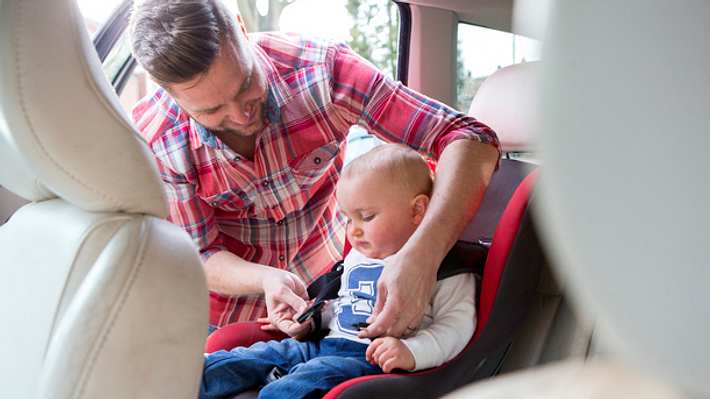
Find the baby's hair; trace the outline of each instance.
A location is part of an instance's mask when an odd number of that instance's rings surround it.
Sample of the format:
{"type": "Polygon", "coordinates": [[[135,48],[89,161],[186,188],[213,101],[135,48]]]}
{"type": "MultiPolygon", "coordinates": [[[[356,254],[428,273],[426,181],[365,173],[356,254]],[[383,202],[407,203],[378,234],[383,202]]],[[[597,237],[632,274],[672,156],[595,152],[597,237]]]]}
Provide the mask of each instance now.
{"type": "Polygon", "coordinates": [[[373,172],[390,180],[394,184],[399,184],[407,191],[415,195],[424,194],[430,197],[433,186],[433,176],[427,163],[418,152],[402,144],[387,143],[378,146],[352,160],[344,169],[342,175],[344,179],[356,176],[365,175],[373,172]]]}

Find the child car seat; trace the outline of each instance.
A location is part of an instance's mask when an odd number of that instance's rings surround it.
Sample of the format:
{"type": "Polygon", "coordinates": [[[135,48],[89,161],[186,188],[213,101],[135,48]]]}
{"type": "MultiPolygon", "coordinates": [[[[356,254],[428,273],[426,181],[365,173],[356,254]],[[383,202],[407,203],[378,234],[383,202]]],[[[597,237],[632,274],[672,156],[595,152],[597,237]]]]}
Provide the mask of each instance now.
{"type": "MultiPolygon", "coordinates": [[[[464,232],[454,255],[481,274],[481,284],[477,292],[480,297],[477,303],[477,327],[467,346],[455,359],[436,368],[412,373],[393,373],[360,377],[342,383],[331,390],[324,398],[358,398],[370,395],[396,397],[438,397],[466,384],[496,374],[534,297],[541,269],[545,261],[529,207],[530,198],[538,172],[530,164],[510,159],[503,159],[492,179],[476,216],[464,232]],[[490,245],[483,267],[472,248],[490,245]]],[[[282,339],[284,334],[261,331],[256,323],[234,323],[216,331],[208,338],[205,349],[208,352],[248,345],[259,340],[282,339]]],[[[504,149],[515,151],[523,149],[518,131],[526,128],[524,124],[497,126],[490,122],[516,116],[495,114],[495,110],[484,109],[474,98],[471,114],[485,113],[487,117],[482,119],[497,131],[504,149]],[[505,141],[506,131],[514,132],[514,142],[505,141]]],[[[515,85],[510,82],[528,79],[535,67],[534,63],[500,69],[483,84],[477,95],[485,99],[492,98],[488,93],[499,87],[504,87],[503,91],[515,85]]],[[[236,398],[254,397],[254,393],[243,393],[236,398]]],[[[514,95],[519,95],[520,90],[516,90],[514,95]]]]}
{"type": "MultiPolygon", "coordinates": [[[[352,398],[376,394],[415,397],[437,397],[465,384],[495,374],[499,368],[505,354],[512,342],[516,328],[522,322],[538,282],[538,277],[544,259],[529,210],[529,199],[537,174],[536,170],[528,175],[514,193],[498,224],[483,268],[477,317],[478,321],[476,331],[466,347],[454,360],[436,368],[407,374],[395,373],[361,377],[342,383],[331,390],[325,398],[352,398]]],[[[248,345],[259,340],[284,338],[284,335],[261,331],[257,323],[235,323],[214,332],[207,340],[206,352],[248,345]]],[[[476,267],[475,261],[470,267],[476,267]]]]}

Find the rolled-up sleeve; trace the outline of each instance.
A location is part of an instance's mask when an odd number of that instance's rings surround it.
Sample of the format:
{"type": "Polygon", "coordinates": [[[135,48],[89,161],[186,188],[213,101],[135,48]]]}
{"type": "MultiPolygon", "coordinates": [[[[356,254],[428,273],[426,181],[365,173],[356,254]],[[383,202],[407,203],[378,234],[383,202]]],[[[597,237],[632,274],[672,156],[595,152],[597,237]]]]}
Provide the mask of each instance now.
{"type": "Polygon", "coordinates": [[[468,139],[494,146],[501,153],[500,144],[495,132],[485,124],[442,103],[416,92],[386,76],[375,67],[344,45],[333,46],[328,56],[329,67],[332,66],[332,101],[337,111],[351,124],[361,124],[373,134],[386,141],[406,144],[420,152],[438,159],[445,147],[455,140],[468,139]]]}

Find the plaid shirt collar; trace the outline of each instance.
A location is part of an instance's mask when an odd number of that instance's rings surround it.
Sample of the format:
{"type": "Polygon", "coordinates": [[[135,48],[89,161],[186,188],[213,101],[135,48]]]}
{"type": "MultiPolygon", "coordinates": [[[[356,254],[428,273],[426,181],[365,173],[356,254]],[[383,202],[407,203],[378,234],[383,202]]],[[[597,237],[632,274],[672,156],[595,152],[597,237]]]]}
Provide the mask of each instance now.
{"type": "MultiPolygon", "coordinates": [[[[269,58],[264,49],[257,45],[253,45],[256,62],[260,64],[266,76],[267,96],[265,107],[266,125],[280,122],[281,118],[281,108],[287,101],[289,97],[289,92],[288,87],[269,58]]],[[[221,141],[217,140],[216,135],[196,121],[192,117],[188,116],[190,126],[189,135],[189,139],[193,150],[199,149],[203,144],[214,149],[222,149],[223,145],[221,141]]]]}

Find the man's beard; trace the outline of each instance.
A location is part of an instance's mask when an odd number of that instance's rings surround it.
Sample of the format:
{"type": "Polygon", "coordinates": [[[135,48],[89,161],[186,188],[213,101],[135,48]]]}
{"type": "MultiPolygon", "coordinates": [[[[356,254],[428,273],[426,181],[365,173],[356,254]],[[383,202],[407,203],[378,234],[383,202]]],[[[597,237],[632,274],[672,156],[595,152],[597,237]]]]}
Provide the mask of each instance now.
{"type": "Polygon", "coordinates": [[[214,132],[225,133],[223,134],[242,136],[240,137],[250,136],[264,129],[265,124],[264,123],[266,115],[265,109],[266,111],[265,103],[263,102],[258,105],[259,109],[259,115],[252,124],[247,126],[247,130],[234,129],[232,128],[221,126],[214,127],[204,126],[211,131],[214,132]]]}

